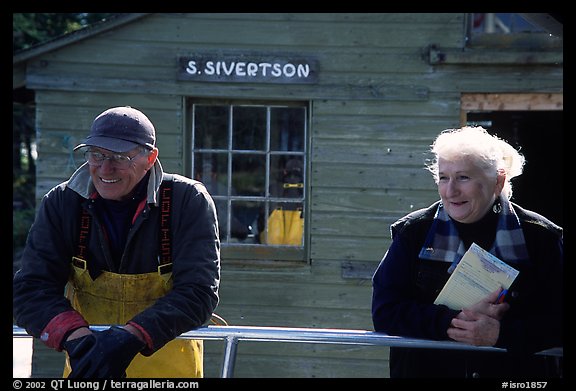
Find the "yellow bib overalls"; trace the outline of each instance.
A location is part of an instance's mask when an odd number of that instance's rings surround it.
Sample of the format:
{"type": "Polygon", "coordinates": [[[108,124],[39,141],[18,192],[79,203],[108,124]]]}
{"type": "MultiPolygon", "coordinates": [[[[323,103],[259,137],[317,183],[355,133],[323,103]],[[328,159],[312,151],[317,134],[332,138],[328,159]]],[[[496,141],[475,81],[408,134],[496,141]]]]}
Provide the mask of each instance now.
{"type": "MultiPolygon", "coordinates": [[[[138,274],[120,274],[104,271],[94,280],[90,277],[85,261],[76,258],[73,266],[73,272],[67,287],[67,296],[76,310],[81,313],[88,323],[94,325],[100,324],[123,325],[134,316],[151,305],[159,298],[165,295],[172,287],[171,272],[163,274],[157,272],[138,274]]],[[[146,378],[203,377],[203,341],[177,338],[171,341],[150,356],[137,355],[127,369],[126,373],[128,378],[135,378],[142,377],[146,378]]],[[[71,370],[67,355],[64,371],[64,377],[68,376],[71,370]]]]}

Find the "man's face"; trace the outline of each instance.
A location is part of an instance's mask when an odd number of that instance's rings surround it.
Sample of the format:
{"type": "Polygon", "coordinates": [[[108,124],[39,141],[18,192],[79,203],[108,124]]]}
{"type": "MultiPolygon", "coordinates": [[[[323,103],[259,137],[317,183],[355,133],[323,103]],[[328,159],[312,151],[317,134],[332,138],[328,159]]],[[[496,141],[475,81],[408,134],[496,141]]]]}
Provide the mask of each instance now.
{"type": "Polygon", "coordinates": [[[102,198],[110,200],[123,200],[130,196],[135,187],[153,165],[156,159],[158,151],[156,148],[151,151],[138,147],[130,151],[119,153],[113,152],[102,148],[92,147],[88,150],[95,153],[99,157],[105,159],[95,164],[89,164],[90,174],[95,187],[102,198]],[[129,161],[123,161],[107,158],[114,156],[121,155],[130,158],[129,161]]]}

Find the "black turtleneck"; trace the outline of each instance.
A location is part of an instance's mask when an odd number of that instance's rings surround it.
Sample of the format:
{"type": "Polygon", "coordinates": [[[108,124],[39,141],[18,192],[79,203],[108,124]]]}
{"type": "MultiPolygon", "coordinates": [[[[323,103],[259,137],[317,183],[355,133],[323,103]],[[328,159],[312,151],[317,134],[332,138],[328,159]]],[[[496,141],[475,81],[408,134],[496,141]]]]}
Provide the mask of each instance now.
{"type": "Polygon", "coordinates": [[[96,201],[97,211],[106,231],[113,260],[117,268],[119,266],[129,232],[132,225],[132,221],[139,203],[145,198],[149,175],[149,172],[136,186],[131,196],[124,200],[119,201],[104,199],[100,196],[96,201]]]}
{"type": "Polygon", "coordinates": [[[468,249],[473,242],[488,251],[492,246],[495,239],[498,218],[498,214],[494,213],[491,208],[486,215],[478,221],[471,223],[463,223],[452,220],[457,228],[459,235],[465,246],[466,250],[468,249]]]}

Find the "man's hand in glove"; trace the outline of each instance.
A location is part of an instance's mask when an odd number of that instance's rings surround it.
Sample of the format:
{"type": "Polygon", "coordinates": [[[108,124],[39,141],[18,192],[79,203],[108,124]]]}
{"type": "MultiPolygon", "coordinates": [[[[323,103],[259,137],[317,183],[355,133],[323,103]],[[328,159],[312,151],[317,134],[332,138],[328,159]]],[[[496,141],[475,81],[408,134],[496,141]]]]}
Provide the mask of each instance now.
{"type": "Polygon", "coordinates": [[[117,326],[113,326],[108,329],[103,331],[97,331],[85,336],[65,342],[64,347],[67,351],[70,358],[70,363],[72,370],[68,378],[119,378],[125,376],[126,369],[137,354],[145,347],[145,343],[132,333],[123,328],[117,326]]]}

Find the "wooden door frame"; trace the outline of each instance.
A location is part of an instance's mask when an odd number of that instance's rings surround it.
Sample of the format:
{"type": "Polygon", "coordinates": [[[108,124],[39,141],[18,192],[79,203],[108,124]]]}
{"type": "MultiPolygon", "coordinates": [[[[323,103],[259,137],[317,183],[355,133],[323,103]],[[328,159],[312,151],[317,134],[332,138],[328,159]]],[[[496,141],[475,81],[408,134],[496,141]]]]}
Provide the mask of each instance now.
{"type": "Polygon", "coordinates": [[[461,96],[461,110],[460,121],[462,126],[465,126],[468,112],[497,111],[563,111],[563,93],[463,93],[461,96]]]}

